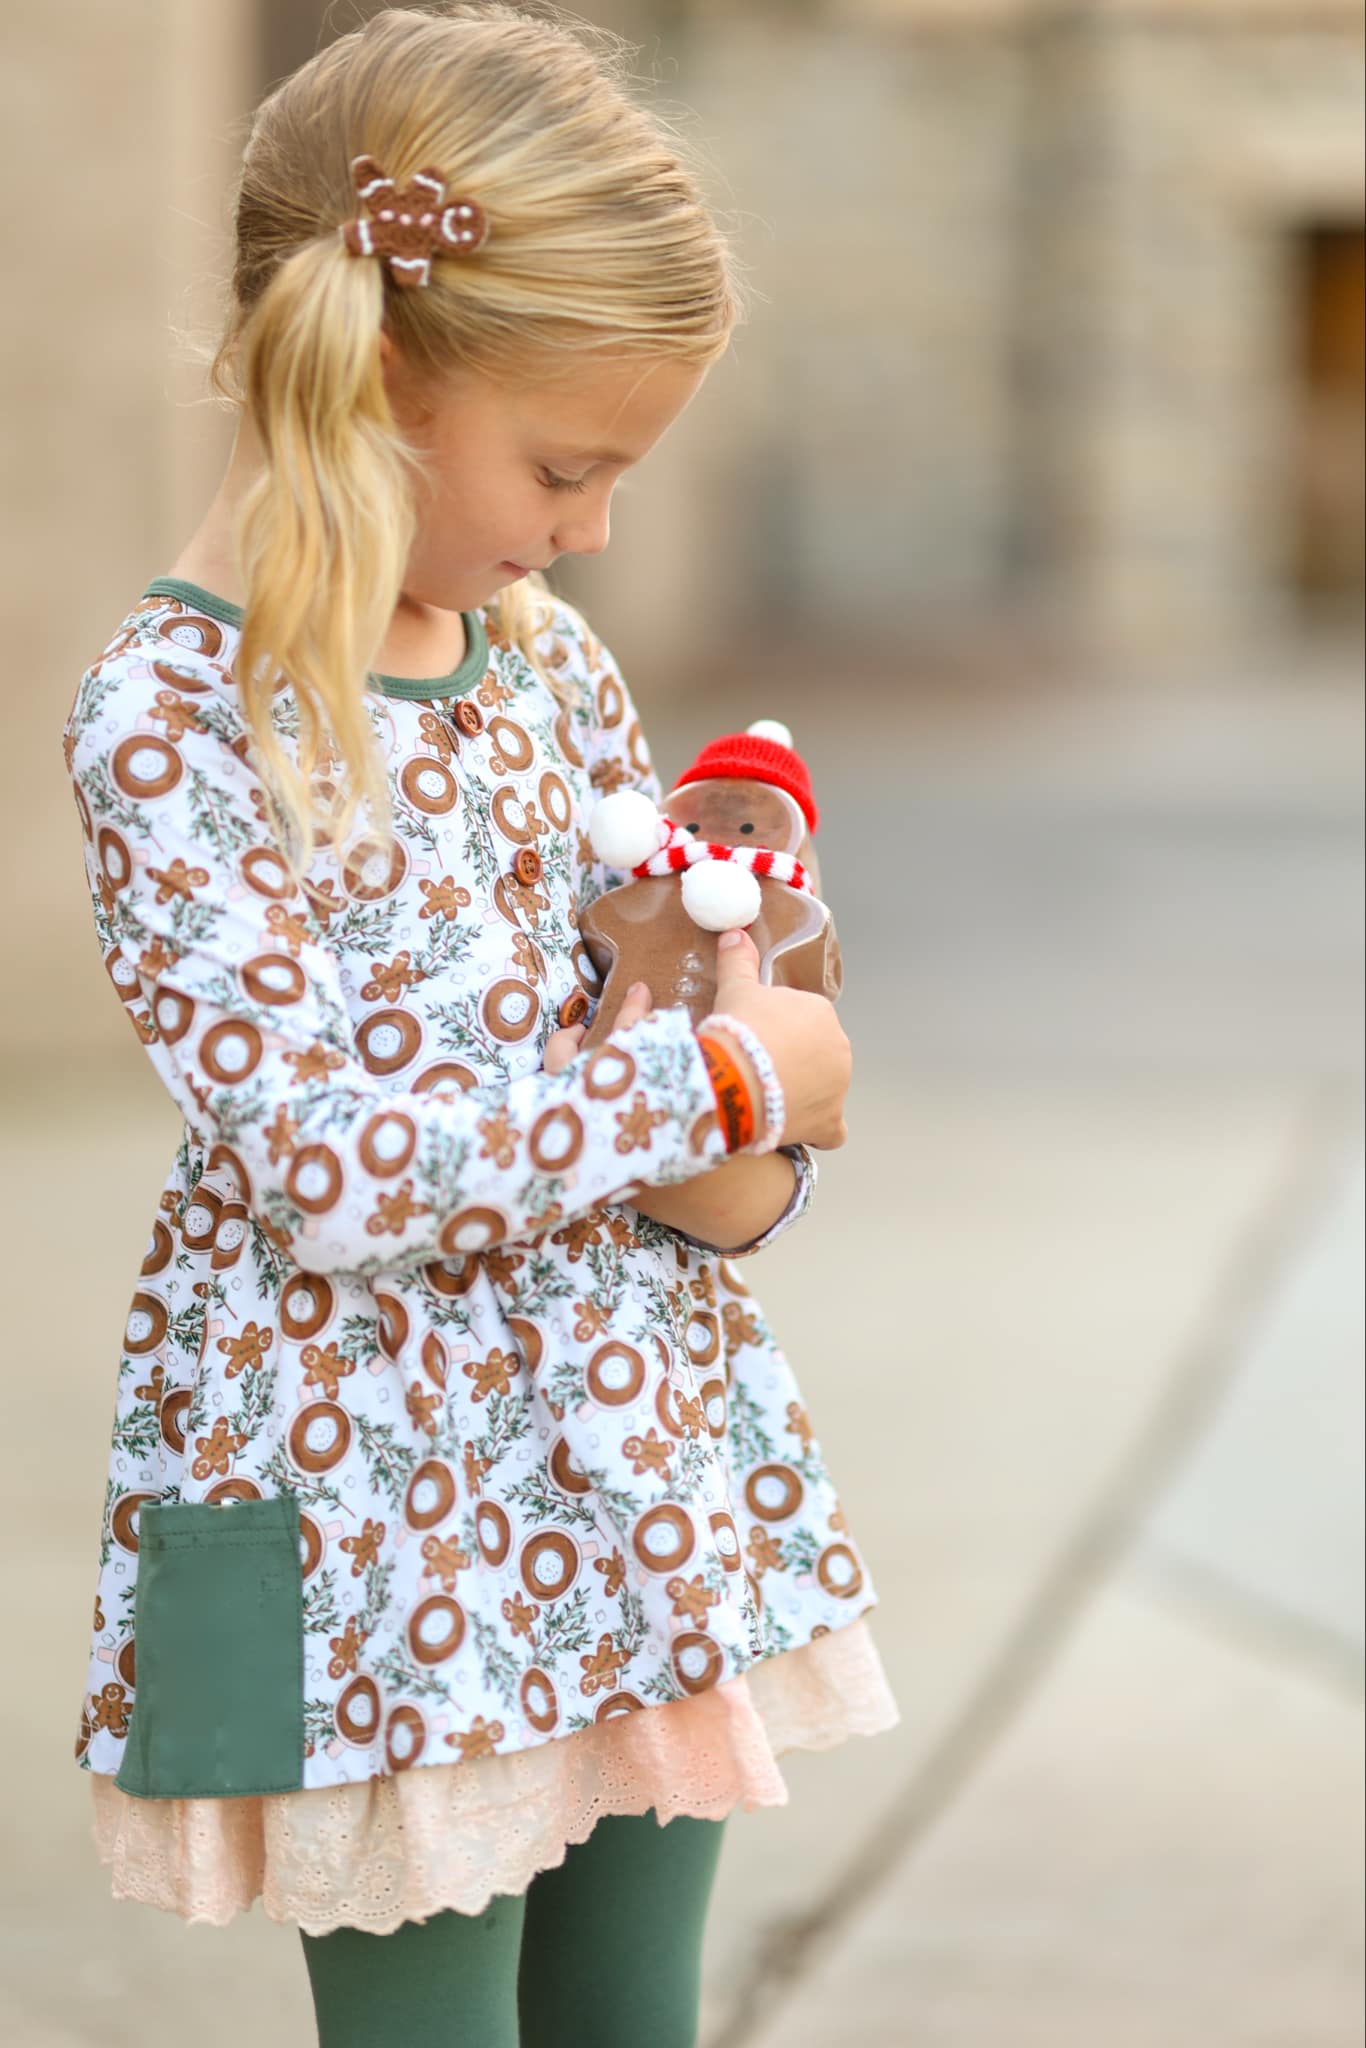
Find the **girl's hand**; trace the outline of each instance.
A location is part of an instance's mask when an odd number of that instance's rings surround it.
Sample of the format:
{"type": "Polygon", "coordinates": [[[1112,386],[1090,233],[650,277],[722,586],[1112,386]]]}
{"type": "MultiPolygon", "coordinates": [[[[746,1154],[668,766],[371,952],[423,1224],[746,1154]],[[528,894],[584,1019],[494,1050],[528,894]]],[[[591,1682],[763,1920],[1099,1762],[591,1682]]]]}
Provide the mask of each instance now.
{"type": "MultiPolygon", "coordinates": [[[[551,1075],[560,1073],[577,1055],[588,1027],[586,1022],[561,1028],[551,1034],[546,1042],[542,1069],[551,1075]]],[[[621,1006],[613,1025],[613,1029],[630,1026],[648,1015],[653,1005],[652,993],[646,983],[633,984],[621,1006]]]]}
{"type": "MultiPolygon", "coordinates": [[[[803,1142],[815,1149],[837,1149],[848,1141],[844,1110],[852,1069],[852,1050],[829,999],[813,992],[759,983],[759,952],[748,932],[740,928],[737,945],[719,952],[715,1011],[730,1013],[757,1033],[774,1064],[787,1101],[783,1143],[803,1142]]],[[[557,1030],[546,1040],[544,1071],[557,1074],[576,1056],[587,1026],[582,1024],[557,1030]]],[[[747,1083],[758,1120],[763,1120],[763,1095],[758,1079],[738,1040],[718,1030],[747,1083]]],[[[650,1013],[653,998],[647,983],[636,983],[622,1005],[615,1023],[627,1027],[650,1013]]]]}
{"type": "MultiPolygon", "coordinates": [[[[786,1112],[782,1143],[804,1142],[815,1149],[837,1149],[848,1140],[844,1111],[853,1063],[850,1043],[827,996],[794,988],[760,983],[760,955],[749,933],[742,929],[722,935],[714,1012],[730,1014],[756,1033],[772,1061],[784,1091],[786,1112]]],[[[739,1042],[720,1029],[714,1034],[733,1050],[750,1088],[758,1121],[763,1117],[763,1093],[739,1042]]]]}

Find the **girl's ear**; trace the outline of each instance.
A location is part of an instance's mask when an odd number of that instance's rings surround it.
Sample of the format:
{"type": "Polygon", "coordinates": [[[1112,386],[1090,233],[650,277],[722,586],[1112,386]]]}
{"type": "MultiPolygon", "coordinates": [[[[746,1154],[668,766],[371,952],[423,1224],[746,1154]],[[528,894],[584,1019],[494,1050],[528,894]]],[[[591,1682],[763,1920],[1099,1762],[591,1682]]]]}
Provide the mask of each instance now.
{"type": "Polygon", "coordinates": [[[379,333],[380,367],[392,415],[397,425],[405,431],[420,427],[427,416],[420,402],[420,394],[415,393],[401,353],[388,330],[381,325],[379,333]]]}

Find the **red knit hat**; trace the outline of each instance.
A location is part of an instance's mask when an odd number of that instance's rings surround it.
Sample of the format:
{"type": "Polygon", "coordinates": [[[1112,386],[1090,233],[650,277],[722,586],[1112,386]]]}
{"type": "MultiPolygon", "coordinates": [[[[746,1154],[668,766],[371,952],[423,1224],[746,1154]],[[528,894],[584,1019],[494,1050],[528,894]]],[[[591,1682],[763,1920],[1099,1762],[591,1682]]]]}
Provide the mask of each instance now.
{"type": "Polygon", "coordinates": [[[675,780],[674,788],[700,780],[737,778],[761,781],[786,791],[800,805],[812,835],[817,831],[818,815],[807,766],[794,749],[774,739],[747,731],[722,736],[704,747],[690,768],[675,780]]]}

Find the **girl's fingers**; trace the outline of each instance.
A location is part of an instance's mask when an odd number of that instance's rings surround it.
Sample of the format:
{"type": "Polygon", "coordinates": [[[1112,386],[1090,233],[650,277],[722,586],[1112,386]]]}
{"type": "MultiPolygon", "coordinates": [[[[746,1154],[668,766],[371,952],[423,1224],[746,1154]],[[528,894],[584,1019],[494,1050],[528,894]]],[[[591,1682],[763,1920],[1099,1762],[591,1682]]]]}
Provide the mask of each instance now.
{"type": "Polygon", "coordinates": [[[647,983],[638,982],[631,986],[620,1008],[617,1021],[621,1024],[631,1024],[648,1015],[652,1007],[652,994],[647,983]]]}
{"type": "Polygon", "coordinates": [[[550,1035],[546,1042],[542,1070],[553,1075],[563,1071],[576,1055],[587,1029],[587,1022],[568,1027],[562,1027],[550,1035]]]}
{"type": "MultiPolygon", "coordinates": [[[[574,1026],[559,1028],[547,1038],[543,1060],[543,1071],[552,1074],[560,1073],[576,1056],[588,1027],[585,1022],[574,1026]]],[[[650,1013],[653,1003],[652,993],[647,983],[636,983],[628,992],[617,1013],[614,1026],[630,1026],[650,1013]]]]}

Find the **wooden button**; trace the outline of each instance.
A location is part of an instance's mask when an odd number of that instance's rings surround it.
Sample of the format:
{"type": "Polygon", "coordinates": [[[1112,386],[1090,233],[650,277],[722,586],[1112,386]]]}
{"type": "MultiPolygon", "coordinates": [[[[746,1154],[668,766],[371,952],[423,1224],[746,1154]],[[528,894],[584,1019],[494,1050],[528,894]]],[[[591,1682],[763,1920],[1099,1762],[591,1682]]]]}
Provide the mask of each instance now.
{"type": "Polygon", "coordinates": [[[454,718],[456,724],[462,732],[469,736],[477,735],[483,730],[484,720],[479,707],[469,698],[461,700],[455,707],[454,718]]]}
{"type": "Polygon", "coordinates": [[[540,857],[533,848],[526,847],[519,850],[515,856],[512,864],[513,872],[518,881],[526,886],[532,884],[540,879],[543,871],[543,865],[540,857]]]}
{"type": "Polygon", "coordinates": [[[582,990],[574,990],[561,1004],[558,1014],[560,1027],[572,1027],[584,1020],[590,1007],[588,998],[582,990]]]}

